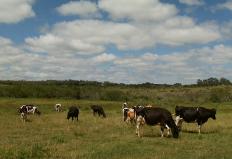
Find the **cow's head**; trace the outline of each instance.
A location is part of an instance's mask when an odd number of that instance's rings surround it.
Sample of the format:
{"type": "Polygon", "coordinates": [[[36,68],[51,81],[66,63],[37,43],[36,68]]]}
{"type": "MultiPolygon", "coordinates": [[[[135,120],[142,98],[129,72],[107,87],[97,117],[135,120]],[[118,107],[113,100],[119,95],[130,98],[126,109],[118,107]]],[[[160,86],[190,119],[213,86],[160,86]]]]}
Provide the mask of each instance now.
{"type": "Polygon", "coordinates": [[[41,112],[37,110],[36,113],[39,115],[41,115],[41,112]]]}
{"type": "Polygon", "coordinates": [[[175,121],[175,123],[179,131],[181,131],[183,121],[185,120],[179,116],[176,116],[175,121]]]}
{"type": "Polygon", "coordinates": [[[68,113],[67,115],[67,119],[69,120],[70,119],[70,115],[68,113]]]}
{"type": "Polygon", "coordinates": [[[175,109],[175,115],[178,116],[181,114],[181,109],[182,111],[181,106],[176,106],[175,109]]]}
{"type": "Polygon", "coordinates": [[[211,109],[211,118],[215,120],[216,120],[216,109],[211,109]]]}
{"type": "Polygon", "coordinates": [[[144,117],[145,116],[145,112],[144,107],[138,106],[134,106],[133,108],[136,114],[136,116],[140,116],[144,117]]]}

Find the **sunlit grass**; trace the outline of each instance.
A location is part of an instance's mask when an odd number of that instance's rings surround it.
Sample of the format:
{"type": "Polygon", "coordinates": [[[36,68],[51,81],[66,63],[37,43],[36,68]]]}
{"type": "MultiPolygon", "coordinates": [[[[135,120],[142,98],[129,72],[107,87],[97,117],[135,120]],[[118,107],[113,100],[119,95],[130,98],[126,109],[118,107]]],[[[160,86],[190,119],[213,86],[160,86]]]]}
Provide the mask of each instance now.
{"type": "MultiPolygon", "coordinates": [[[[122,122],[121,106],[122,102],[114,102],[59,99],[0,99],[0,134],[1,138],[0,147],[0,158],[51,158],[77,158],[116,159],[120,158],[131,159],[141,158],[156,159],[169,159],[181,158],[185,159],[208,158],[212,159],[227,158],[231,158],[232,154],[231,150],[232,144],[232,108],[229,103],[221,104],[216,116],[218,116],[216,121],[210,119],[202,128],[202,134],[198,135],[196,124],[183,124],[183,131],[178,139],[160,137],[160,131],[158,126],[152,127],[144,126],[144,137],[138,138],[135,134],[135,126],[122,122]],[[29,103],[39,105],[42,116],[30,115],[28,122],[24,123],[20,120],[19,114],[17,114],[17,107],[29,103]],[[76,105],[80,107],[80,112],[79,121],[68,121],[66,118],[66,109],[72,105],[76,105]],[[105,119],[93,116],[89,106],[94,103],[101,104],[105,109],[107,118],[105,119]],[[59,113],[54,111],[54,103],[60,103],[65,106],[65,111],[59,113]]],[[[175,109],[171,107],[167,108],[171,111],[175,109]]]]}

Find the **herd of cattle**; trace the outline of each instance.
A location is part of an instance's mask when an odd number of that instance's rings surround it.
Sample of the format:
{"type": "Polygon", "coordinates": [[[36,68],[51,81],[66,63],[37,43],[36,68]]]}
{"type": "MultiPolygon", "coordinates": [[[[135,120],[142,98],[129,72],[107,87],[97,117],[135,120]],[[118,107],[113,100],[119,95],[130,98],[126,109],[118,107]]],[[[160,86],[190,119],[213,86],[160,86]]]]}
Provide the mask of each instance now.
{"type": "MultiPolygon", "coordinates": [[[[166,109],[158,107],[154,107],[150,105],[146,106],[136,105],[138,106],[128,107],[127,103],[123,103],[122,110],[123,116],[123,120],[128,123],[135,124],[136,126],[136,133],[140,138],[142,135],[141,129],[144,124],[151,125],[149,126],[159,125],[161,132],[161,137],[165,136],[164,135],[164,130],[167,129],[167,136],[169,136],[171,131],[173,137],[178,139],[181,129],[183,122],[192,123],[197,123],[198,127],[198,132],[200,135],[202,125],[207,122],[209,118],[216,119],[216,109],[209,109],[202,107],[195,107],[175,106],[175,114],[172,114],[166,109]]],[[[36,106],[32,105],[22,105],[19,109],[20,116],[23,121],[27,121],[27,114],[36,114],[40,115],[41,113],[36,106]]],[[[78,121],[79,111],[79,107],[73,106],[69,108],[67,115],[67,119],[72,119],[72,122],[76,118],[78,121]]],[[[106,117],[103,107],[98,105],[91,105],[90,108],[92,109],[94,117],[97,113],[99,116],[106,117]]],[[[55,111],[60,112],[63,110],[61,104],[55,104],[55,111]]]]}

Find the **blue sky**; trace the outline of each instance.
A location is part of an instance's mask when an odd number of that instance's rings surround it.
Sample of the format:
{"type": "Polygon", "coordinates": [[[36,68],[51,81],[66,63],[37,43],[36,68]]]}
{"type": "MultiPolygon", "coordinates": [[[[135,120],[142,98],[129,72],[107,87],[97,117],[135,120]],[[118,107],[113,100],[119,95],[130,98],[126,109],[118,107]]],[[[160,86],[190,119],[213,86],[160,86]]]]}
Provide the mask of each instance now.
{"type": "Polygon", "coordinates": [[[145,82],[162,83],[194,83],[199,79],[203,79],[211,77],[224,77],[232,81],[231,67],[232,69],[232,19],[232,0],[226,0],[217,1],[205,0],[96,0],[92,1],[84,0],[80,1],[58,0],[1,0],[0,5],[0,74],[1,80],[46,80],[50,79],[63,80],[67,79],[107,81],[123,83],[141,83],[145,82]]]}

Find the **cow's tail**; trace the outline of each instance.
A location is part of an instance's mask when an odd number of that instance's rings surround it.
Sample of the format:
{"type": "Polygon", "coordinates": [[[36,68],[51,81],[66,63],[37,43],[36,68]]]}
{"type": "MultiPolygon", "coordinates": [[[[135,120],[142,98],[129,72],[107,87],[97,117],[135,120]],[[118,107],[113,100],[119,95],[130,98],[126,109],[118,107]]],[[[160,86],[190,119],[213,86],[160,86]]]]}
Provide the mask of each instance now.
{"type": "Polygon", "coordinates": [[[170,117],[167,123],[167,124],[170,128],[172,133],[173,138],[178,138],[179,136],[179,131],[173,119],[171,118],[170,117]]]}

